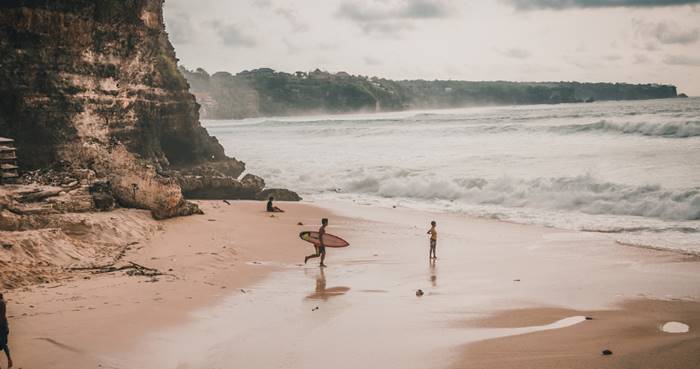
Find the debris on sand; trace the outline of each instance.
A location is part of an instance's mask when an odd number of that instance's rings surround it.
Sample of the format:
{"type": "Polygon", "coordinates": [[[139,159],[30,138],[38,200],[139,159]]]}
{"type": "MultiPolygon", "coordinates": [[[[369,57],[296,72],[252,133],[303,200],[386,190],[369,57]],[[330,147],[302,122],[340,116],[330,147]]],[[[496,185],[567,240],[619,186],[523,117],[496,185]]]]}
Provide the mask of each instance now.
{"type": "Polygon", "coordinates": [[[604,356],[608,356],[613,354],[612,350],[606,349],[602,351],[602,355],[604,356]]]}
{"type": "Polygon", "coordinates": [[[229,201],[226,200],[224,200],[222,201],[228,205],[232,205],[231,204],[229,201]]]}
{"type": "Polygon", "coordinates": [[[125,271],[128,276],[143,276],[152,277],[164,275],[173,275],[162,273],[157,269],[148,267],[132,262],[127,262],[129,263],[121,266],[116,266],[112,264],[102,266],[86,267],[79,267],[69,268],[70,270],[77,271],[89,271],[93,274],[97,274],[110,273],[120,271],[125,271]]]}
{"type": "Polygon", "coordinates": [[[299,226],[303,226],[304,225],[301,221],[296,224],[299,226]]]}
{"type": "Polygon", "coordinates": [[[416,292],[416,296],[419,297],[423,296],[424,294],[424,292],[420,289],[419,288],[416,292]]]}

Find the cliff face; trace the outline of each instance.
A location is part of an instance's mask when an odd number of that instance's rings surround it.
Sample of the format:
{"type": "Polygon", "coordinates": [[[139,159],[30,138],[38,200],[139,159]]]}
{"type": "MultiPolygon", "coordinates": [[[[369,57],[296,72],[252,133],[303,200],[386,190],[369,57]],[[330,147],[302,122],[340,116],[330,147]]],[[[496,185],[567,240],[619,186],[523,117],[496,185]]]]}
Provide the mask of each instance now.
{"type": "Polygon", "coordinates": [[[199,123],[198,107],[186,81],[178,70],[174,51],[165,33],[162,11],[163,0],[7,0],[0,3],[0,135],[16,139],[21,170],[43,168],[61,163],[63,167],[88,169],[110,180],[116,198],[124,205],[162,211],[159,216],[170,216],[197,211],[185,203],[178,183],[184,174],[171,170],[204,166],[208,169],[225,168],[213,175],[235,179],[244,171],[244,163],[226,157],[223,148],[199,123]]]}
{"type": "Polygon", "coordinates": [[[84,144],[106,145],[120,141],[130,152],[139,154],[143,159],[153,159],[161,165],[194,163],[213,159],[225,159],[223,149],[199,124],[197,106],[186,82],[177,69],[174,51],[164,31],[162,15],[162,0],[100,1],[4,1],[0,6],[0,52],[2,64],[0,70],[0,131],[17,139],[21,164],[32,167],[41,167],[51,164],[58,158],[72,158],[84,144]]]}

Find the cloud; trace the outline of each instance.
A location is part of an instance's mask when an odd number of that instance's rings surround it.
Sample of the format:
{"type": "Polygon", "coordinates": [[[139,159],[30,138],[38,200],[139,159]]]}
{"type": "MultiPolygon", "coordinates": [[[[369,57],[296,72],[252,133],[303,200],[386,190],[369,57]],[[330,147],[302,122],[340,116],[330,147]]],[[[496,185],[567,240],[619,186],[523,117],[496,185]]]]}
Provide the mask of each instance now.
{"type": "Polygon", "coordinates": [[[575,8],[594,8],[617,7],[655,7],[674,6],[694,4],[700,4],[700,0],[505,0],[520,10],[547,9],[552,9],[557,10],[575,8]]]}
{"type": "Polygon", "coordinates": [[[519,59],[525,59],[530,57],[531,53],[527,50],[519,48],[512,48],[500,52],[505,56],[510,58],[519,59]]]}
{"type": "Polygon", "coordinates": [[[254,5],[259,8],[268,8],[272,5],[272,1],[270,0],[252,0],[253,5],[254,5]]]}
{"type": "Polygon", "coordinates": [[[635,54],[634,57],[634,64],[646,64],[650,62],[650,60],[646,55],[642,54],[635,54]]]}
{"type": "Polygon", "coordinates": [[[232,24],[222,24],[218,21],[215,21],[211,24],[224,45],[231,47],[254,47],[258,42],[252,37],[243,32],[238,25],[232,24]]]}
{"type": "Polygon", "coordinates": [[[189,16],[185,13],[177,13],[169,16],[165,19],[166,23],[166,30],[169,36],[170,41],[174,44],[185,44],[191,41],[194,31],[189,16]]]}
{"type": "Polygon", "coordinates": [[[360,26],[365,33],[374,33],[395,34],[401,31],[414,28],[413,21],[420,20],[446,18],[450,16],[451,12],[451,6],[445,1],[411,0],[385,1],[375,0],[371,0],[360,3],[349,1],[342,1],[336,14],[337,17],[351,20],[360,26]]]}
{"type": "Polygon", "coordinates": [[[685,55],[667,55],[664,59],[664,63],[669,65],[688,66],[700,66],[700,57],[697,57],[685,55]]]}
{"type": "Polygon", "coordinates": [[[657,23],[641,21],[636,21],[637,27],[637,33],[645,37],[650,37],[655,39],[662,44],[680,44],[685,45],[693,43],[700,39],[700,29],[698,28],[689,29],[685,30],[672,23],[662,22],[657,23]]]}
{"type": "Polygon", "coordinates": [[[310,28],[308,24],[300,20],[296,13],[293,9],[285,8],[278,8],[274,12],[283,17],[289,22],[292,27],[293,31],[298,32],[305,32],[310,28]]]}
{"type": "Polygon", "coordinates": [[[378,66],[383,65],[383,63],[381,59],[375,58],[371,56],[368,56],[364,57],[364,63],[369,66],[378,66]]]}

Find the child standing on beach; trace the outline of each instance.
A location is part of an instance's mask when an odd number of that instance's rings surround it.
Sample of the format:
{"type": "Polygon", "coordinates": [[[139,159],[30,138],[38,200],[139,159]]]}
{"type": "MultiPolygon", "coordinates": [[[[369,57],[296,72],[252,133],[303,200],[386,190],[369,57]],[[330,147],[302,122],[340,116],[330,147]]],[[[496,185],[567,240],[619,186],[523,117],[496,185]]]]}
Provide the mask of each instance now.
{"type": "Polygon", "coordinates": [[[437,259],[436,254],[436,248],[437,236],[436,223],[437,222],[433,221],[431,223],[431,227],[426,234],[430,234],[430,241],[429,258],[433,259],[431,258],[437,259]]]}
{"type": "Polygon", "coordinates": [[[6,304],[2,293],[0,293],[0,351],[4,351],[7,357],[8,363],[8,368],[12,368],[13,365],[8,344],[9,326],[6,315],[6,304]]]}
{"type": "Polygon", "coordinates": [[[321,221],[322,224],[319,230],[319,241],[320,245],[314,246],[316,251],[315,254],[309,255],[305,257],[305,264],[309,259],[319,257],[320,255],[320,267],[327,267],[324,263],[326,253],[323,238],[325,234],[325,229],[328,224],[328,219],[324,217],[321,221]]]}

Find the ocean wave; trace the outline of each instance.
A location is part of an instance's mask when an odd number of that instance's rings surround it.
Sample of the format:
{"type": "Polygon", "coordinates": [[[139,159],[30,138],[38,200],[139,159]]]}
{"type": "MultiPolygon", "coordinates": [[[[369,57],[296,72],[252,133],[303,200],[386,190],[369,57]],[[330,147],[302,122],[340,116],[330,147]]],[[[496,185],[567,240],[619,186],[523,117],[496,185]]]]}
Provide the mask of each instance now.
{"type": "Polygon", "coordinates": [[[634,134],[648,136],[656,136],[674,138],[684,138],[700,136],[700,121],[670,122],[613,122],[606,120],[602,120],[597,122],[588,124],[567,125],[554,127],[550,128],[553,131],[567,133],[583,133],[600,131],[615,132],[625,134],[634,134]]]}
{"type": "Polygon", "coordinates": [[[571,211],[595,215],[613,215],[636,216],[669,220],[700,220],[700,187],[684,189],[665,189],[657,185],[633,186],[599,181],[589,175],[573,177],[541,178],[527,180],[508,178],[491,179],[473,178],[442,179],[434,177],[414,176],[398,177],[391,175],[386,175],[381,177],[369,176],[359,179],[348,181],[343,189],[344,192],[367,194],[388,198],[404,198],[426,200],[460,201],[470,205],[494,205],[512,208],[531,208],[564,211],[571,211]]]}

